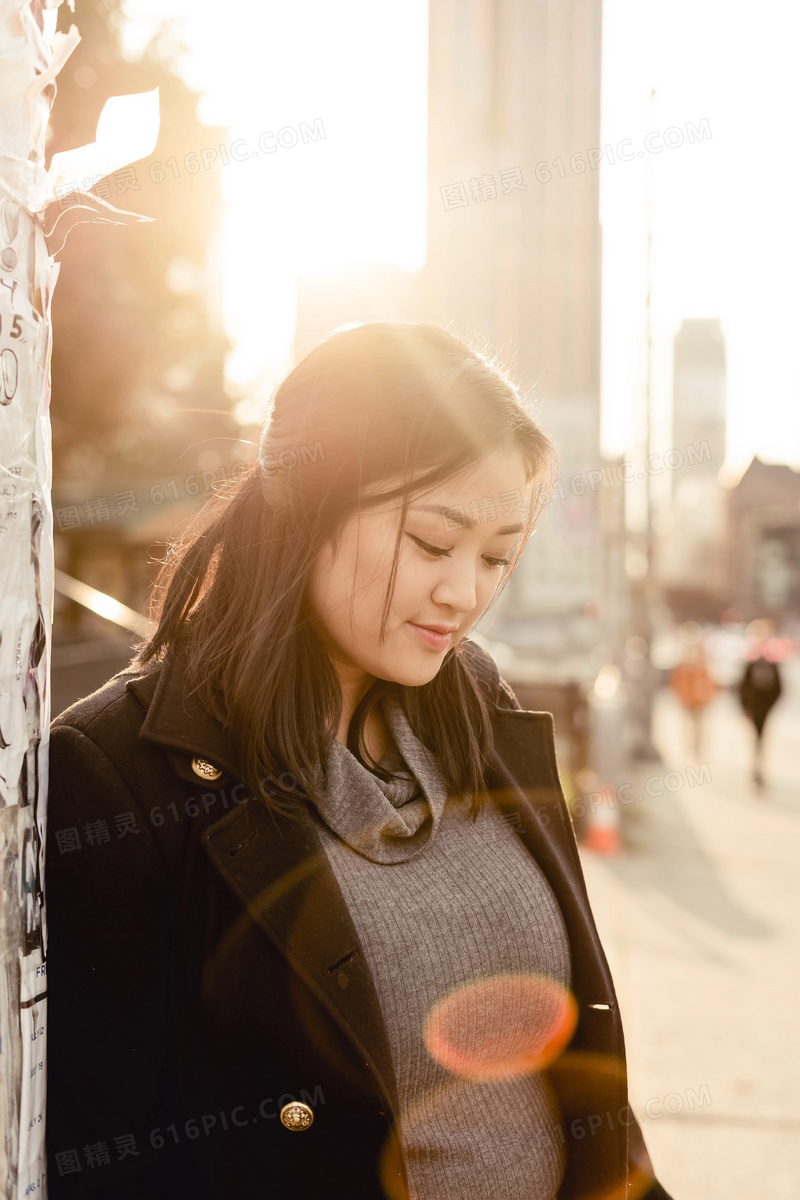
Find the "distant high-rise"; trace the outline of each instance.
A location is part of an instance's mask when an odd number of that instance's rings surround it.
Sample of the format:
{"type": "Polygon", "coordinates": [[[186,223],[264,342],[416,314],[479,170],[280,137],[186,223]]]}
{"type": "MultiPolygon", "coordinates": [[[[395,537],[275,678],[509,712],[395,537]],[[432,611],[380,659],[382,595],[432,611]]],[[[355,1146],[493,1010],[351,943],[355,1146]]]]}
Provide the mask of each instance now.
{"type": "Polygon", "coordinates": [[[502,611],[509,621],[534,616],[583,617],[599,600],[601,561],[598,533],[598,494],[587,485],[586,472],[599,464],[599,436],[601,252],[598,188],[602,0],[430,0],[429,204],[426,307],[432,317],[489,340],[527,390],[534,389],[536,415],[559,448],[562,486],[543,515],[534,541],[511,582],[502,611]]]}

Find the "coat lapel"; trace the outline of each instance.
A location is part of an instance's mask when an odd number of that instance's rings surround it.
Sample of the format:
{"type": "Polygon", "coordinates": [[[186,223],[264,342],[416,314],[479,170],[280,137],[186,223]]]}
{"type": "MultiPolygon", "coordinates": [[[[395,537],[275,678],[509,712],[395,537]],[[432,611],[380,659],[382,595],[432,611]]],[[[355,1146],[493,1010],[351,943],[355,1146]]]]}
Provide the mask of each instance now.
{"type": "Polygon", "coordinates": [[[372,1070],[390,1114],[397,1111],[398,1101],[390,1048],[373,979],[347,907],[313,823],[305,810],[295,821],[273,816],[252,796],[245,803],[206,830],[201,839],[211,861],[254,920],[312,992],[321,1001],[354,1044],[363,1062],[372,1070]]]}
{"type": "MultiPolygon", "coordinates": [[[[552,717],[550,713],[497,709],[493,719],[494,753],[487,777],[487,784],[495,804],[508,818],[514,813],[520,837],[544,873],[557,899],[569,931],[571,946],[591,947],[598,942],[571,824],[571,819],[557,774],[552,717]]],[[[573,990],[579,1005],[616,1004],[611,976],[604,956],[585,954],[572,956],[573,990]]]]}
{"type": "MultiPolygon", "coordinates": [[[[363,1062],[371,1069],[389,1114],[397,1112],[398,1100],[390,1048],[373,979],[346,904],[310,814],[304,806],[292,820],[268,812],[264,805],[251,796],[205,830],[200,840],[214,868],[240,900],[247,912],[349,1037],[363,1062]]],[[[191,769],[191,758],[198,755],[217,766],[234,782],[242,779],[241,769],[223,729],[185,688],[180,659],[169,656],[159,668],[127,684],[147,709],[140,737],[165,748],[176,772],[186,781],[198,782],[191,769]]]]}

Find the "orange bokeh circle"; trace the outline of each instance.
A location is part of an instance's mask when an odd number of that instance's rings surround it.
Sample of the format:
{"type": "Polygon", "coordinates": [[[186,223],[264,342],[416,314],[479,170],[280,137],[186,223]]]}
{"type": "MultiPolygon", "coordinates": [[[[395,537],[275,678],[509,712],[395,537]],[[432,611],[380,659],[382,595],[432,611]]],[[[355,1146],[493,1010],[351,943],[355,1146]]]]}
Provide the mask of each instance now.
{"type": "Polygon", "coordinates": [[[452,991],[435,1004],[426,1021],[423,1035],[426,1047],[433,1058],[456,1075],[476,1080],[493,1080],[517,1078],[542,1070],[559,1055],[572,1036],[577,1022],[577,1005],[571,993],[551,978],[532,974],[502,974],[467,983],[452,991]]]}

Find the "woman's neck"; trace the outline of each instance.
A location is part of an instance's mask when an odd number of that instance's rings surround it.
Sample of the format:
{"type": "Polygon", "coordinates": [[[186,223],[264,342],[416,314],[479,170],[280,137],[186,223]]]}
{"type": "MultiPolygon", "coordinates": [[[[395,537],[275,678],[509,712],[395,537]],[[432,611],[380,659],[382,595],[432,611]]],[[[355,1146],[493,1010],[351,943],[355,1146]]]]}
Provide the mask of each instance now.
{"type": "Polygon", "coordinates": [[[346,741],[347,730],[353,715],[358,705],[374,681],[373,677],[360,670],[356,671],[337,662],[333,662],[339,680],[342,697],[342,711],[337,736],[339,740],[346,741]]]}
{"type": "MultiPolygon", "coordinates": [[[[356,709],[366,693],[375,681],[374,677],[362,672],[357,675],[338,663],[334,663],[341,684],[343,705],[336,738],[346,746],[349,726],[356,709]]],[[[367,716],[364,728],[364,740],[367,751],[376,762],[381,759],[391,743],[391,737],[380,706],[376,706],[367,716]]]]}

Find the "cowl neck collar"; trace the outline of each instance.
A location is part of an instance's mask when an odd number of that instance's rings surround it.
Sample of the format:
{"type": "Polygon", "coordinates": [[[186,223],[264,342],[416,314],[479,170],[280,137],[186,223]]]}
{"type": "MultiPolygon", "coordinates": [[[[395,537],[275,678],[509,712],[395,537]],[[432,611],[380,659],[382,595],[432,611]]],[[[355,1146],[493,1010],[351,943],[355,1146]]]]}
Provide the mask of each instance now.
{"type": "Polygon", "coordinates": [[[380,765],[403,773],[403,778],[384,781],[359,762],[347,747],[337,740],[333,741],[326,760],[326,781],[323,794],[314,808],[324,824],[355,851],[372,862],[388,864],[406,861],[418,855],[435,837],[447,799],[447,790],[431,753],[414,734],[398,701],[391,696],[382,701],[383,711],[393,742],[380,761],[380,765]]]}

